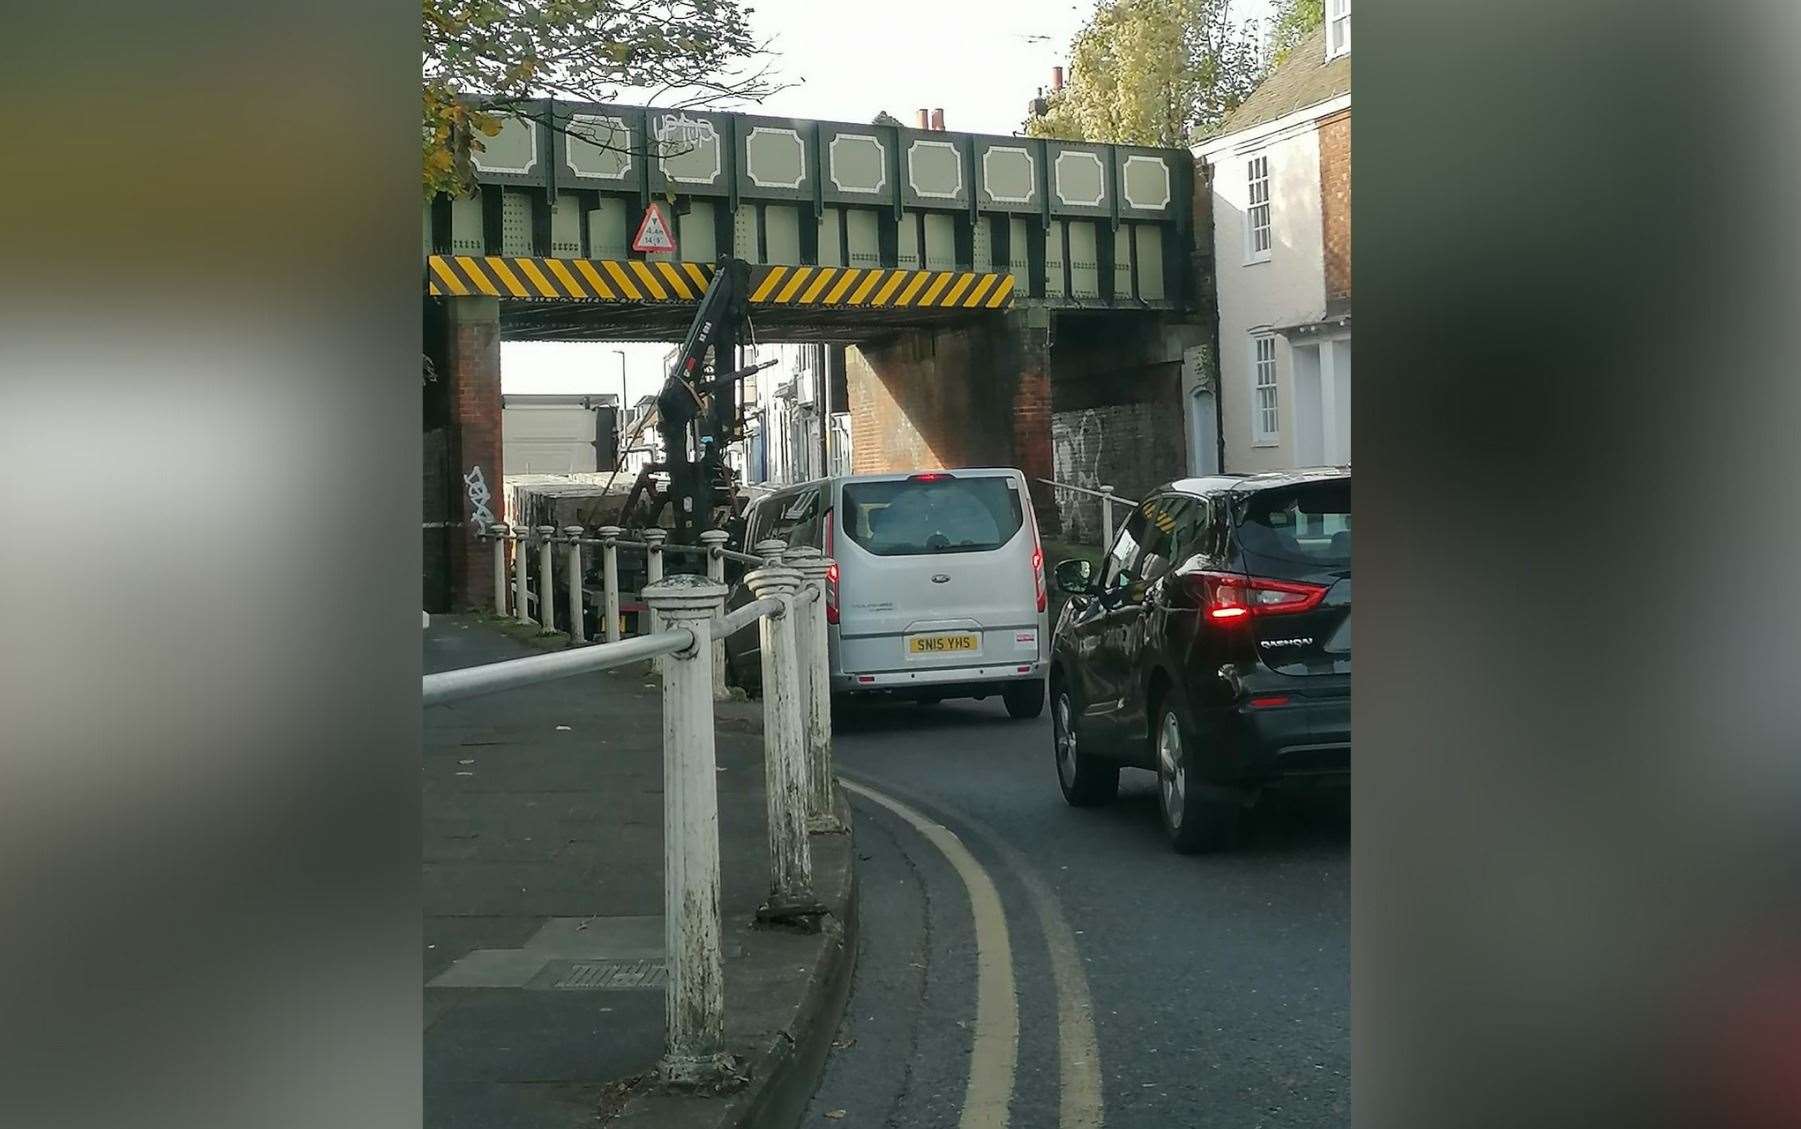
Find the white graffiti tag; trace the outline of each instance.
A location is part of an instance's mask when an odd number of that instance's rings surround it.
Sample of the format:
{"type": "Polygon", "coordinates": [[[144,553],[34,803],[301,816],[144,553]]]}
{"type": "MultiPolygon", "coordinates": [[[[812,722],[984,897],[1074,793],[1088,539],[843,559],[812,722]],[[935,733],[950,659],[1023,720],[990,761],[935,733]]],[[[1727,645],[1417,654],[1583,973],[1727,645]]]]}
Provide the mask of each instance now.
{"type": "Polygon", "coordinates": [[[471,511],[470,521],[480,530],[484,530],[496,521],[487,505],[492,496],[486,483],[480,466],[476,465],[463,479],[466,484],[471,511]]]}
{"type": "Polygon", "coordinates": [[[666,144],[677,144],[693,147],[716,142],[717,134],[711,122],[704,119],[691,118],[684,114],[668,114],[663,116],[657,127],[657,134],[660,141],[666,144]]]}

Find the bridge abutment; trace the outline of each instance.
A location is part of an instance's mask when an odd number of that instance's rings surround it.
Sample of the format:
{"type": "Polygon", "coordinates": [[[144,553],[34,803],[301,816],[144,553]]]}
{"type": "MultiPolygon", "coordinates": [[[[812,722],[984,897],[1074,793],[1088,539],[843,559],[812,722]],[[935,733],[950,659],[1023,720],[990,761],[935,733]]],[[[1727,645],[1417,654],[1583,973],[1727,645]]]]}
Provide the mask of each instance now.
{"type": "Polygon", "coordinates": [[[462,520],[460,527],[446,530],[444,559],[449,576],[449,600],[451,608],[491,608],[494,596],[491,548],[476,539],[476,529],[490,521],[504,520],[501,373],[499,303],[494,297],[460,296],[443,299],[445,316],[427,323],[436,328],[439,339],[427,343],[443,387],[444,420],[449,434],[448,457],[456,478],[447,484],[455,493],[448,510],[462,520]],[[490,516],[478,514],[475,500],[483,490],[472,485],[478,481],[489,496],[484,506],[490,516]]]}
{"type": "Polygon", "coordinates": [[[1209,350],[1210,328],[1203,323],[1137,311],[1117,314],[1054,314],[1023,309],[973,325],[916,330],[847,349],[847,372],[856,474],[978,466],[1016,466],[1031,479],[1040,528],[1049,536],[1098,537],[1098,505],[1072,492],[1053,491],[1037,480],[1049,478],[1093,489],[1108,483],[1130,498],[1189,472],[1190,425],[1183,399],[1183,371],[1209,350]]]}
{"type": "Polygon", "coordinates": [[[1044,327],[1029,327],[1024,312],[1012,312],[971,325],[915,330],[846,349],[847,386],[852,419],[853,473],[980,466],[1016,466],[1030,478],[1040,525],[1048,531],[1057,529],[1055,499],[1037,479],[1052,477],[1050,354],[1044,327]]]}

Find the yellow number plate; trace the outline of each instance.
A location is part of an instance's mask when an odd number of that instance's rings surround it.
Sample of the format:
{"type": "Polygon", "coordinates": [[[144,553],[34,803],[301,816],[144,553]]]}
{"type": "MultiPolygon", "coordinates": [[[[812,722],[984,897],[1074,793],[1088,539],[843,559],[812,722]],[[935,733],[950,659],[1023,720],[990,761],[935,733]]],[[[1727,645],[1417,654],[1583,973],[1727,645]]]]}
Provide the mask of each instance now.
{"type": "Polygon", "coordinates": [[[980,651],[980,635],[971,633],[955,634],[919,635],[907,637],[907,646],[909,655],[927,655],[972,652],[980,651]]]}

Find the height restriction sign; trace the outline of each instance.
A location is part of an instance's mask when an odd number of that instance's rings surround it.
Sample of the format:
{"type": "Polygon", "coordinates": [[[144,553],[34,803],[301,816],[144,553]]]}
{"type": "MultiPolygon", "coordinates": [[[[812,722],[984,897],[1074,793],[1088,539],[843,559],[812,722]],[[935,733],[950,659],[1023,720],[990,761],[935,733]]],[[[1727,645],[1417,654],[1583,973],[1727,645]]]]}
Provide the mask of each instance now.
{"type": "Polygon", "coordinates": [[[644,253],[672,253],[677,249],[669,224],[659,203],[652,202],[646,210],[631,245],[633,251],[644,253]]]}

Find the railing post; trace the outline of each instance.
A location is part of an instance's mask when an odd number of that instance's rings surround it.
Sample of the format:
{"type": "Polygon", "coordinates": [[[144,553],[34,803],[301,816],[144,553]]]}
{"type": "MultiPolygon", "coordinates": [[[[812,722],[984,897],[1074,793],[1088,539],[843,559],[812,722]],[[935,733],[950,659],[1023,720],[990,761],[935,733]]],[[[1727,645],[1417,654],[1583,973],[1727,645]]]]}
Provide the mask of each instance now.
{"type": "Polygon", "coordinates": [[[1102,550],[1110,549],[1113,539],[1113,496],[1115,488],[1109,485],[1104,485],[1099,488],[1101,493],[1101,510],[1103,526],[1102,550]]]}
{"type": "Polygon", "coordinates": [[[730,1073],[724,1050],[724,994],[720,907],[720,876],[714,732],[710,694],[710,620],[723,612],[724,587],[696,576],[676,576],[644,589],[645,600],[670,627],[691,630],[696,645],[665,659],[663,696],[665,893],[666,995],[666,1049],[659,1069],[664,1082],[691,1086],[720,1081],[730,1073]]]}
{"type": "Polygon", "coordinates": [[[817,588],[820,594],[799,607],[796,630],[801,642],[798,648],[806,735],[808,792],[808,828],[815,833],[842,832],[843,826],[836,816],[832,759],[831,699],[829,641],[825,595],[826,579],[831,562],[813,547],[794,548],[785,559],[801,572],[804,585],[817,588]]]}
{"type": "Polygon", "coordinates": [[[583,606],[581,547],[583,528],[579,525],[568,525],[563,530],[567,546],[568,596],[571,640],[576,643],[586,642],[583,606]]]}
{"type": "Polygon", "coordinates": [[[527,559],[529,555],[528,530],[522,526],[514,526],[512,530],[514,549],[514,580],[515,620],[520,623],[532,623],[527,595],[527,559]]]}
{"type": "Polygon", "coordinates": [[[824,911],[813,891],[810,845],[807,824],[808,804],[805,743],[797,661],[794,596],[800,583],[800,570],[782,564],[783,541],[760,541],[754,548],[767,562],[744,578],[756,598],[774,596],[783,604],[779,613],[759,618],[764,704],[765,780],[770,859],[770,894],[758,912],[759,921],[801,921],[824,911]]]}
{"type": "Polygon", "coordinates": [[[603,607],[605,616],[604,637],[608,642],[617,642],[620,637],[620,605],[617,560],[617,539],[623,531],[621,527],[609,525],[601,527],[597,531],[602,541],[602,554],[604,601],[603,607]]]}
{"type": "Polygon", "coordinates": [[[487,535],[493,540],[493,552],[494,608],[496,616],[504,618],[507,612],[506,548],[508,527],[502,523],[493,523],[487,527],[487,535]]]}
{"type": "Polygon", "coordinates": [[[539,612],[538,622],[544,632],[555,631],[554,598],[554,559],[556,527],[549,525],[537,527],[540,553],[539,612]]]}
{"type": "MultiPolygon", "coordinates": [[[[647,588],[661,582],[664,576],[664,562],[663,545],[667,537],[667,532],[659,528],[646,529],[642,537],[647,542],[646,555],[646,582],[647,588]]],[[[652,606],[647,613],[647,633],[654,634],[662,630],[662,621],[659,613],[652,606]]],[[[664,662],[660,657],[652,660],[653,669],[660,671],[664,662]]]]}
{"type": "MultiPolygon", "coordinates": [[[[724,530],[709,530],[699,533],[699,541],[707,550],[706,565],[708,578],[715,583],[724,584],[724,564],[723,549],[728,536],[724,530]]],[[[726,681],[724,639],[716,639],[713,644],[713,694],[716,701],[728,700],[730,696],[726,681]]]]}

